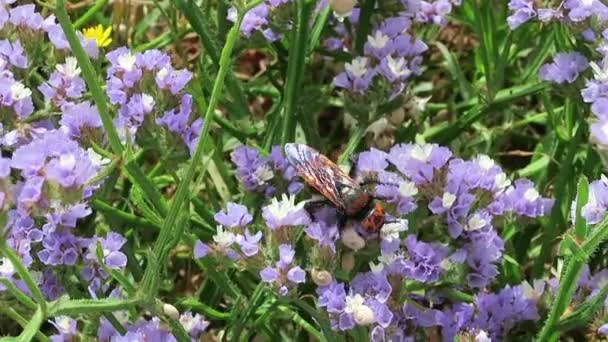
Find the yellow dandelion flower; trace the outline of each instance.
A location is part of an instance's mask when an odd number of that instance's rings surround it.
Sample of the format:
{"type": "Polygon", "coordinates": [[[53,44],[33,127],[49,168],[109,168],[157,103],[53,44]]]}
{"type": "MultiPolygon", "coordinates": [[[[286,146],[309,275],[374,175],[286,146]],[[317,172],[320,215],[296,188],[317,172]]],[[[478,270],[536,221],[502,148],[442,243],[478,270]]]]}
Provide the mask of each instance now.
{"type": "Polygon", "coordinates": [[[90,39],[95,39],[97,46],[101,47],[105,47],[109,45],[112,41],[111,37],[112,29],[111,25],[104,29],[103,25],[99,24],[99,25],[92,27],[87,28],[83,30],[83,34],[85,38],[90,39]]]}

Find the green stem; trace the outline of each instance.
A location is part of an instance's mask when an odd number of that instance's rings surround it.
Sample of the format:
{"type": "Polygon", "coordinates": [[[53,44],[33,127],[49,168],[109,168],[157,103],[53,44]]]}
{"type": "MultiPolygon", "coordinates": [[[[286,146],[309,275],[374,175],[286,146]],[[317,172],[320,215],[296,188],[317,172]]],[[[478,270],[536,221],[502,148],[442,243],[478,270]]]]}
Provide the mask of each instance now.
{"type": "MultiPolygon", "coordinates": [[[[23,328],[24,328],[28,325],[28,320],[27,320],[11,307],[4,307],[0,306],[0,313],[4,314],[16,322],[23,328]]],[[[36,334],[37,339],[40,341],[45,342],[49,342],[50,340],[48,337],[39,331],[36,334]]]]}
{"type": "Polygon", "coordinates": [[[103,8],[109,1],[110,0],[97,0],[94,5],[90,8],[78,19],[74,22],[74,27],[75,29],[79,29],[81,28],[91,20],[93,16],[103,8]]]}
{"type": "Polygon", "coordinates": [[[52,305],[49,315],[53,317],[62,315],[73,316],[84,314],[97,314],[103,312],[110,312],[122,310],[127,310],[142,303],[139,299],[131,299],[127,300],[111,299],[94,300],[86,299],[78,299],[74,300],[70,300],[64,301],[60,300],[52,305]]]}
{"type": "Polygon", "coordinates": [[[284,92],[284,97],[282,118],[283,122],[281,139],[280,143],[283,145],[294,140],[298,111],[298,101],[301,91],[300,82],[305,70],[308,39],[308,21],[310,14],[311,4],[307,1],[295,1],[296,12],[295,29],[292,30],[292,34],[290,38],[290,51],[287,70],[287,79],[284,92]]]}
{"type": "Polygon", "coordinates": [[[164,256],[162,252],[166,250],[167,245],[173,240],[174,241],[180,237],[174,237],[172,232],[183,204],[189,196],[189,186],[193,179],[196,171],[200,165],[203,154],[203,147],[206,143],[208,139],[208,135],[213,122],[215,108],[223,90],[224,82],[227,73],[230,68],[232,51],[239,33],[239,29],[244,13],[240,13],[237,23],[231,29],[228,34],[226,43],[221,53],[219,71],[214,83],[211,95],[204,118],[204,123],[193,157],[184,177],[182,179],[179,184],[172,204],[162,226],[154,248],[154,252],[158,260],[154,263],[155,267],[147,267],[143,279],[144,288],[143,292],[148,296],[155,286],[162,267],[164,267],[164,256]]]}
{"type": "Polygon", "coordinates": [[[194,298],[187,298],[179,303],[189,310],[193,309],[201,312],[208,318],[215,320],[223,320],[227,321],[231,319],[232,315],[230,313],[226,313],[218,311],[202,303],[194,298]]]}
{"type": "Polygon", "coordinates": [[[548,341],[553,340],[556,333],[559,333],[558,328],[559,321],[569,304],[576,289],[578,283],[577,281],[581,271],[586,262],[586,257],[592,254],[602,242],[608,238],[608,215],[593,229],[591,234],[582,244],[580,250],[582,255],[575,254],[565,261],[565,270],[559,282],[560,286],[548,316],[542,329],[538,337],[537,341],[548,341]]]}
{"type": "Polygon", "coordinates": [[[357,28],[355,40],[355,48],[359,55],[363,54],[363,49],[368,36],[371,31],[371,17],[374,10],[376,0],[365,0],[362,5],[358,23],[357,28]]]}
{"type": "Polygon", "coordinates": [[[146,228],[159,229],[159,227],[154,223],[146,219],[139,217],[127,212],[115,208],[109,204],[98,199],[94,199],[91,203],[92,208],[104,213],[110,218],[115,219],[128,224],[138,227],[146,228]]]}
{"type": "Polygon", "coordinates": [[[30,291],[34,299],[39,306],[45,316],[47,312],[47,303],[42,293],[37,285],[32,278],[26,267],[24,266],[19,257],[3,240],[0,244],[0,252],[9,260],[19,276],[24,282],[30,291]]]}
{"type": "MultiPolygon", "coordinates": [[[[132,50],[138,52],[142,52],[151,49],[159,49],[165,46],[170,44],[174,41],[173,34],[169,31],[168,31],[156,37],[150,41],[143,44],[139,45],[132,50]]],[[[190,29],[183,29],[177,33],[177,38],[181,38],[193,31],[190,29]]]]}
{"type": "Polygon", "coordinates": [[[12,283],[12,282],[5,278],[0,278],[0,282],[13,296],[27,308],[33,310],[37,309],[38,305],[29,297],[12,283]]]}
{"type": "Polygon", "coordinates": [[[359,145],[361,141],[365,135],[366,128],[357,125],[353,134],[350,138],[344,151],[341,155],[338,160],[338,164],[344,164],[350,157],[355,151],[359,145]]]}

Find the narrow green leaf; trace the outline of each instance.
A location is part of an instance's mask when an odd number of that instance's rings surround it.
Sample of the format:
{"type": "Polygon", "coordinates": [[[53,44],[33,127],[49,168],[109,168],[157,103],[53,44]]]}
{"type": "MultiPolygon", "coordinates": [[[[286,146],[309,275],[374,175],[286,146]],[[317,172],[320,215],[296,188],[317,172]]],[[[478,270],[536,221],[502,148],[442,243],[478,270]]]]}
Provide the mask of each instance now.
{"type": "Polygon", "coordinates": [[[588,228],[586,220],[582,215],[582,207],[588,202],[589,192],[589,184],[587,178],[583,175],[579,181],[576,201],[575,220],[575,234],[576,238],[582,240],[586,237],[588,232],[588,228]]]}
{"type": "Polygon", "coordinates": [[[49,313],[50,316],[54,317],[62,315],[73,316],[84,314],[92,314],[104,312],[111,312],[121,310],[128,310],[133,307],[140,304],[140,299],[126,299],[128,300],[114,299],[113,298],[96,300],[90,299],[78,299],[70,300],[63,298],[61,298],[52,304],[49,313]]]}
{"type": "Polygon", "coordinates": [[[459,63],[456,58],[448,49],[444,44],[440,42],[436,42],[435,44],[438,48],[446,61],[448,70],[452,76],[453,79],[457,81],[459,86],[459,90],[463,99],[467,100],[471,98],[475,92],[475,91],[470,83],[466,78],[459,63]]]}
{"type": "Polygon", "coordinates": [[[34,337],[39,331],[44,319],[44,315],[43,311],[45,311],[39,306],[35,313],[26,326],[22,332],[17,338],[16,340],[20,342],[28,342],[32,341],[34,337]]]}
{"type": "Polygon", "coordinates": [[[12,248],[6,245],[6,241],[0,241],[0,254],[4,255],[11,263],[13,267],[16,271],[19,276],[23,281],[32,294],[34,299],[42,311],[43,317],[47,311],[47,303],[40,289],[36,283],[31,276],[27,268],[23,264],[19,256],[15,252],[12,248]]]}
{"type": "Polygon", "coordinates": [[[109,1],[110,0],[97,0],[93,6],[88,9],[85,13],[74,22],[74,27],[75,29],[79,29],[81,28],[85,25],[100,11],[104,8],[109,1]]]}

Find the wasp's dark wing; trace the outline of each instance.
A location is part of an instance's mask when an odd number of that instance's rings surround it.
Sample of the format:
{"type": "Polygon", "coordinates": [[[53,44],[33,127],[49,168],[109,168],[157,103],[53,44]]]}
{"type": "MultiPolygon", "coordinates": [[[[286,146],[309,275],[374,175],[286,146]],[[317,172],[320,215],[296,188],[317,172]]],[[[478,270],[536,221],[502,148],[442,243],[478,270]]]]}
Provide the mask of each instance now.
{"type": "Polygon", "coordinates": [[[317,151],[305,145],[301,144],[290,143],[285,145],[284,149],[287,160],[295,169],[299,176],[303,178],[306,183],[314,188],[336,206],[340,210],[344,211],[347,209],[342,196],[342,191],[346,188],[359,189],[360,185],[346,174],[341,168],[325,156],[321,154],[317,151]]]}

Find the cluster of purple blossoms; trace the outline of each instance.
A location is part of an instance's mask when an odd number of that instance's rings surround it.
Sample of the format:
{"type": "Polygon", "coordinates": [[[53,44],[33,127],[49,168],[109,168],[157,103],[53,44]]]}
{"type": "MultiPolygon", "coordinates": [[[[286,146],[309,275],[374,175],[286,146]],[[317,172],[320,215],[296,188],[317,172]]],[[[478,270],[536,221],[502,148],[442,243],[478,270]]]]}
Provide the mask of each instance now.
{"type": "Polygon", "coordinates": [[[577,52],[571,52],[569,53],[558,53],[553,56],[553,62],[543,65],[539,71],[539,77],[541,80],[548,81],[558,84],[569,83],[575,82],[579,76],[581,72],[585,71],[590,66],[587,60],[584,56],[577,52]]]}
{"type": "MultiPolygon", "coordinates": [[[[442,252],[439,246],[430,248],[424,243],[412,238],[408,239],[405,246],[410,259],[432,262],[438,253],[442,260],[449,255],[448,262],[435,261],[416,272],[421,282],[436,280],[436,270],[439,265],[465,265],[469,270],[466,283],[472,288],[484,288],[494,279],[498,272],[496,264],[500,262],[504,244],[492,225],[494,218],[509,214],[527,217],[538,217],[547,214],[553,205],[553,200],[543,198],[534,187],[531,181],[524,179],[517,180],[512,184],[499,166],[489,157],[482,155],[468,161],[452,157],[451,152],[446,148],[436,145],[401,144],[395,146],[387,153],[374,149],[360,154],[357,165],[360,178],[376,180],[375,194],[379,198],[394,205],[397,214],[406,215],[420,208],[433,214],[433,222],[440,222],[446,226],[447,246],[455,246],[448,252],[442,252]],[[421,250],[412,255],[412,250],[421,250]],[[425,257],[415,257],[419,253],[425,257]]],[[[400,254],[398,244],[384,244],[383,254],[400,254]]],[[[423,226],[417,229],[425,235],[423,226]]]]}
{"type": "Polygon", "coordinates": [[[231,154],[231,159],[236,167],[238,177],[244,185],[247,190],[263,194],[267,197],[272,197],[276,192],[285,193],[296,194],[303,188],[303,184],[296,180],[296,176],[295,169],[289,165],[283,154],[282,150],[280,146],[273,146],[268,157],[263,156],[258,149],[243,145],[236,148],[231,154]]]}
{"type": "Polygon", "coordinates": [[[210,254],[216,257],[221,256],[225,256],[234,261],[255,257],[259,251],[259,244],[262,238],[262,232],[253,233],[247,228],[253,219],[245,206],[233,203],[228,203],[226,210],[216,213],[215,219],[218,224],[217,232],[213,237],[213,243],[209,245],[197,240],[194,249],[194,258],[201,258],[210,254]]]}
{"type": "Polygon", "coordinates": [[[109,52],[106,56],[111,65],[107,70],[107,92],[111,103],[118,107],[118,116],[116,120],[116,125],[124,140],[131,140],[138,136],[138,130],[145,125],[144,131],[154,131],[154,125],[165,126],[170,132],[179,135],[192,154],[194,150],[203,124],[201,117],[193,120],[192,115],[193,97],[185,92],[185,88],[192,77],[192,73],[184,69],[174,69],[169,55],[158,50],[148,50],[142,53],[134,53],[124,46],[109,52]]]}
{"type": "Polygon", "coordinates": [[[279,251],[279,259],[274,267],[269,266],[260,271],[260,276],[262,281],[276,286],[280,295],[284,296],[288,294],[290,286],[294,286],[293,284],[305,283],[306,274],[304,270],[298,266],[294,265],[295,251],[291,245],[286,244],[282,244],[278,247],[279,251]]]}
{"type": "MultiPolygon", "coordinates": [[[[532,0],[510,0],[508,4],[511,14],[507,19],[509,27],[513,30],[531,20],[536,19],[544,23],[552,21],[559,21],[568,24],[578,24],[587,20],[596,19],[600,21],[606,21],[608,18],[608,7],[599,0],[567,0],[559,2],[558,6],[554,8],[548,7],[540,7],[532,0]]],[[[591,33],[587,32],[583,33],[588,37],[591,33]]]]}
{"type": "MultiPolygon", "coordinates": [[[[267,41],[272,42],[279,40],[283,37],[283,31],[291,28],[291,22],[287,19],[282,19],[282,12],[285,12],[287,5],[292,1],[288,0],[265,0],[260,4],[251,9],[244,16],[240,27],[240,31],[245,37],[249,38],[257,32],[261,34],[267,41]]],[[[233,22],[237,22],[237,8],[233,7],[229,9],[227,19],[233,22]]]]}
{"type": "MultiPolygon", "coordinates": [[[[403,92],[407,84],[412,76],[421,74],[422,55],[428,48],[424,42],[413,36],[412,26],[417,23],[432,23],[443,26],[446,22],[445,16],[451,13],[454,5],[460,5],[460,1],[439,0],[433,1],[411,0],[400,1],[404,8],[393,16],[387,17],[377,23],[367,37],[362,56],[354,53],[352,44],[354,40],[350,35],[351,30],[347,29],[346,25],[339,23],[335,25],[334,29],[338,36],[330,38],[325,41],[325,47],[331,51],[341,50],[353,54],[353,58],[351,62],[345,64],[345,70],[334,78],[333,84],[337,87],[348,91],[349,95],[358,98],[365,96],[369,99],[387,99],[392,100],[403,92]]],[[[360,8],[354,8],[348,17],[351,25],[356,26],[360,15],[360,8]]],[[[383,5],[378,3],[378,7],[383,5]]]]}

